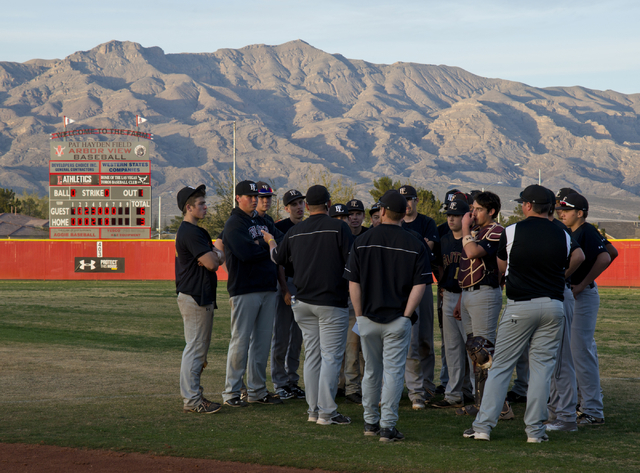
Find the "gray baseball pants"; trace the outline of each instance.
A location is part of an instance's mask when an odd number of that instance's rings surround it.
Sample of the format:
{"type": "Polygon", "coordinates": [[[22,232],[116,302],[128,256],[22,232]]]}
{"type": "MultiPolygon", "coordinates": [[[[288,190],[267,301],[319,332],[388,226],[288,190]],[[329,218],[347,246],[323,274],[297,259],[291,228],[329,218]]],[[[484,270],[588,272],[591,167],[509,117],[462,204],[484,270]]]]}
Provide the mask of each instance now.
{"type": "Polygon", "coordinates": [[[200,384],[201,374],[206,360],[211,338],[214,309],[213,304],[200,307],[190,295],[178,293],[177,301],[184,323],[184,333],[186,345],[183,351],[180,374],[180,388],[183,399],[184,408],[192,408],[198,406],[202,401],[203,388],[200,384]]]}
{"type": "Polygon", "coordinates": [[[599,366],[596,343],[594,337],[600,300],[597,286],[583,290],[575,299],[575,306],[571,330],[571,349],[581,401],[580,411],[598,418],[604,418],[602,393],[600,383],[599,366]]]}
{"type": "Polygon", "coordinates": [[[470,375],[473,371],[472,365],[467,353],[465,346],[467,337],[462,322],[453,317],[455,307],[461,295],[444,290],[443,298],[443,331],[444,343],[448,364],[449,380],[446,386],[445,399],[453,403],[459,403],[463,401],[463,391],[471,396],[473,392],[473,387],[470,380],[470,375]]]}
{"type": "MultiPolygon", "coordinates": [[[[276,309],[271,350],[271,377],[275,389],[281,388],[287,386],[297,385],[300,377],[297,372],[300,364],[300,357],[302,341],[302,333],[294,319],[292,308],[285,303],[282,292],[279,288],[277,294],[276,309]]],[[[287,284],[290,295],[295,296],[297,290],[293,283],[292,278],[287,278],[287,284]]]]}
{"type": "Polygon", "coordinates": [[[407,358],[405,374],[405,380],[411,400],[418,399],[424,400],[432,396],[427,396],[427,390],[433,393],[435,391],[434,376],[435,365],[434,336],[434,309],[432,288],[429,284],[417,309],[418,321],[412,326],[410,347],[407,358]]]}
{"type": "Polygon", "coordinates": [[[337,414],[337,405],[335,400],[341,364],[344,356],[349,320],[348,308],[314,305],[298,300],[292,306],[295,319],[302,331],[305,347],[304,374],[304,382],[307,402],[309,406],[308,413],[310,417],[317,417],[328,420],[337,414]]]}
{"type": "Polygon", "coordinates": [[[544,422],[548,419],[547,403],[550,389],[550,380],[553,373],[564,324],[564,309],[561,301],[548,298],[538,298],[519,302],[509,300],[503,314],[497,333],[497,339],[493,364],[489,370],[481,406],[473,425],[475,431],[481,433],[489,433],[496,425],[503,406],[513,370],[520,356],[530,343],[529,354],[530,378],[526,409],[524,419],[526,426],[525,430],[529,438],[543,437],[545,430],[544,422]]]}
{"type": "Polygon", "coordinates": [[[402,395],[404,384],[404,374],[411,333],[411,320],[406,317],[400,317],[387,324],[377,323],[364,316],[357,318],[365,361],[365,371],[362,383],[364,415],[364,422],[371,424],[380,423],[380,428],[393,428],[397,424],[399,404],[402,395]]]}
{"type": "Polygon", "coordinates": [[[261,399],[267,395],[266,380],[266,370],[273,329],[273,323],[275,314],[276,292],[267,291],[240,295],[231,297],[231,338],[229,344],[227,363],[225,389],[222,394],[224,401],[239,397],[244,374],[247,373],[247,387],[248,397],[250,401],[261,399]]]}

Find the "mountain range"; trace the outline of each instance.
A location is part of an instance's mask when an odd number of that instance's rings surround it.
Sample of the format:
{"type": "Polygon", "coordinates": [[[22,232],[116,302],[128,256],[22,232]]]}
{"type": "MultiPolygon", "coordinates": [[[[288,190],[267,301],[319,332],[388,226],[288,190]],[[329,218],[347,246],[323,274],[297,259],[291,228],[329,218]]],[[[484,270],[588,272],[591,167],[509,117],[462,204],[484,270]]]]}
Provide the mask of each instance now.
{"type": "MultiPolygon", "coordinates": [[[[390,65],[374,64],[324,52],[298,39],[278,46],[256,45],[207,53],[166,54],[158,47],[145,47],[133,42],[110,41],[87,51],[80,51],[60,60],[32,60],[24,63],[0,62],[0,187],[48,193],[49,134],[62,130],[62,116],[73,118],[72,128],[134,128],[136,114],[149,120],[139,128],[154,135],[154,147],[151,155],[154,195],[173,196],[180,187],[219,179],[232,166],[233,125],[236,121],[237,165],[240,178],[269,180],[280,192],[299,186],[324,170],[354,182],[359,197],[371,204],[369,193],[374,178],[385,176],[434,190],[440,199],[447,189],[489,188],[510,201],[525,186],[538,180],[554,190],[573,186],[593,201],[594,212],[616,219],[637,219],[640,200],[640,96],[575,87],[535,88],[522,83],[481,77],[456,67],[398,62],[390,65]]],[[[177,213],[172,197],[163,200],[163,213],[177,213]]],[[[505,210],[515,206],[504,202],[505,210]]]]}

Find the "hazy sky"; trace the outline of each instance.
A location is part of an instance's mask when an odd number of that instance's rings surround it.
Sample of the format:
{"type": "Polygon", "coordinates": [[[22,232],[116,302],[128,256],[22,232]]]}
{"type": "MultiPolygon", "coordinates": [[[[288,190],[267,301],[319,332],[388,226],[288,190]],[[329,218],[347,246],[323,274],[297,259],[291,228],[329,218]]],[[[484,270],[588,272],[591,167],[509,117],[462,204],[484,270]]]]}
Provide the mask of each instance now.
{"type": "Polygon", "coordinates": [[[0,61],[22,62],[36,58],[63,58],[79,50],[87,50],[112,39],[138,42],[145,47],[158,46],[168,53],[191,52],[212,52],[222,48],[238,48],[255,43],[276,44],[301,39],[324,51],[376,63],[390,64],[399,61],[457,66],[477,75],[519,81],[538,87],[579,85],[596,89],[611,89],[625,93],[640,93],[640,0],[541,0],[524,2],[515,0],[407,0],[401,1],[269,0],[220,1],[112,0],[107,2],[23,0],[6,2],[0,14],[0,61]]]}

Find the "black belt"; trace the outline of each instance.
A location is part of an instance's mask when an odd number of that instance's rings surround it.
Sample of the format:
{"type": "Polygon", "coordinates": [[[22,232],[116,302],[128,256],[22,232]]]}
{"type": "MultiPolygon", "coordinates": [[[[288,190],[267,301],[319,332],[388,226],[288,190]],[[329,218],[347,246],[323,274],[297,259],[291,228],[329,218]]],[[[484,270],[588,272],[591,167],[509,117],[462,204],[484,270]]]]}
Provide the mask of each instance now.
{"type": "Polygon", "coordinates": [[[486,286],[494,289],[497,288],[487,284],[482,284],[478,283],[478,284],[465,288],[462,288],[463,291],[467,291],[471,292],[477,290],[479,290],[482,286],[486,286]]]}
{"type": "MultiPolygon", "coordinates": [[[[591,283],[586,287],[593,289],[595,286],[595,281],[591,283]]],[[[566,283],[566,287],[570,289],[571,289],[571,283],[567,282],[566,283]]]]}

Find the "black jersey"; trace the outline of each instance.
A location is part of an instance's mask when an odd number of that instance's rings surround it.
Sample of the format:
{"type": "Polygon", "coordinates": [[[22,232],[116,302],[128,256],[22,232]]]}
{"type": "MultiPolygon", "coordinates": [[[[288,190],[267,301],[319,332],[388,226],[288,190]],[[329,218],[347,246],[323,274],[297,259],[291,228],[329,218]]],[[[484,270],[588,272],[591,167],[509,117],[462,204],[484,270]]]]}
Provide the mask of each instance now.
{"type": "Polygon", "coordinates": [[[414,285],[431,284],[433,280],[426,250],[419,240],[397,225],[381,224],[355,240],[344,276],[347,280],[359,283],[362,289],[362,297],[363,315],[378,323],[388,323],[404,315],[409,295],[414,285]]]}
{"type": "Polygon", "coordinates": [[[183,220],[176,234],[176,258],[175,262],[176,292],[190,295],[199,306],[203,306],[216,303],[216,297],[217,277],[215,273],[198,264],[198,258],[209,252],[213,251],[213,245],[209,233],[204,229],[183,220]]]}
{"type": "MultiPolygon", "coordinates": [[[[291,228],[295,225],[290,218],[286,218],[275,223],[276,228],[278,228],[284,235],[291,228]]],[[[292,278],[294,274],[293,266],[291,262],[287,262],[284,266],[285,273],[285,277],[292,278]]]]}
{"type": "Polygon", "coordinates": [[[435,257],[438,266],[443,267],[443,273],[438,283],[438,286],[450,292],[457,293],[463,292],[458,282],[459,265],[463,247],[462,242],[462,238],[456,239],[451,231],[442,236],[439,246],[439,250],[435,257]]]}
{"type": "Polygon", "coordinates": [[[599,254],[607,252],[603,238],[593,225],[586,222],[575,231],[570,234],[581,247],[585,255],[585,260],[570,277],[571,284],[576,285],[581,283],[593,267],[599,254]]]}
{"type": "Polygon", "coordinates": [[[440,239],[438,231],[435,220],[422,214],[418,214],[415,220],[411,222],[402,222],[403,228],[408,228],[420,234],[424,238],[435,243],[439,242],[440,239]]]}
{"type": "Polygon", "coordinates": [[[341,277],[346,264],[353,239],[350,229],[344,221],[333,219],[325,214],[315,214],[290,229],[280,244],[273,252],[274,261],[278,264],[283,265],[290,261],[293,265],[294,271],[293,281],[297,291],[296,297],[301,301],[310,304],[343,308],[348,306],[348,282],[341,277]]]}
{"type": "Polygon", "coordinates": [[[507,262],[506,281],[506,292],[507,298],[516,301],[524,301],[536,298],[547,297],[562,301],[565,285],[565,280],[564,276],[571,250],[571,242],[568,234],[546,218],[536,217],[530,217],[522,221],[507,227],[502,234],[498,246],[497,257],[507,262]]]}

